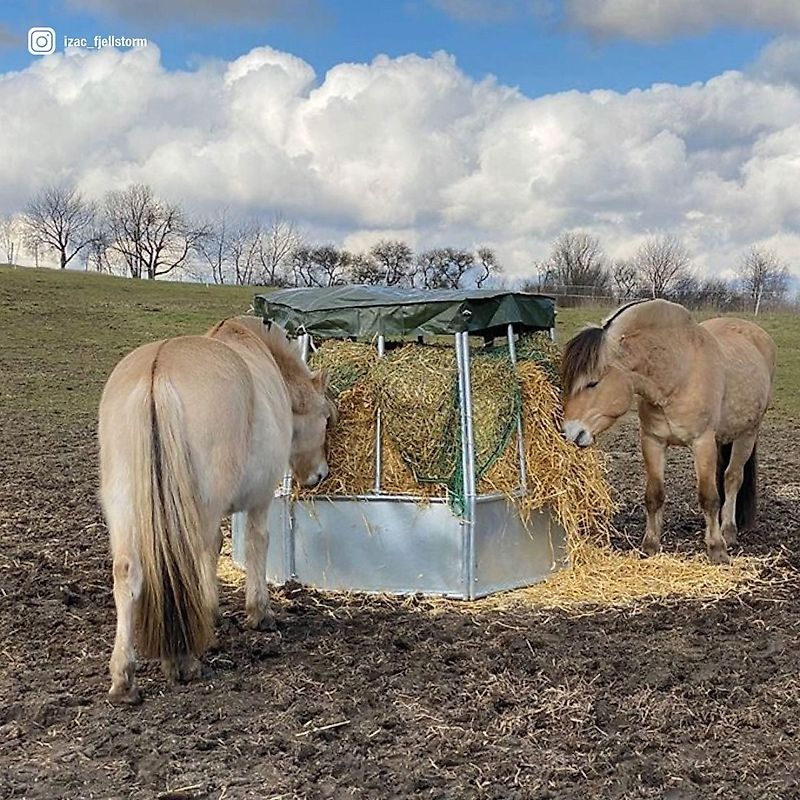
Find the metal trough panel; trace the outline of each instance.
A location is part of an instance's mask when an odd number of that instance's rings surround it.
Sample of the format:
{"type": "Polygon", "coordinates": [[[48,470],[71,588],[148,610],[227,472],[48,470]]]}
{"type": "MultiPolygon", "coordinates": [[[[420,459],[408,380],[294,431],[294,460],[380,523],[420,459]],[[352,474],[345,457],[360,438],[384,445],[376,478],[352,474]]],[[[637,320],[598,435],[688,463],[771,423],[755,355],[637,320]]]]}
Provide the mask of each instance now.
{"type": "Polygon", "coordinates": [[[492,498],[479,497],[476,506],[475,537],[475,560],[473,597],[482,597],[497,592],[532,585],[567,565],[566,533],[547,511],[535,512],[525,527],[516,508],[506,497],[492,498]]]}
{"type": "MultiPolygon", "coordinates": [[[[502,496],[477,497],[473,542],[474,552],[469,554],[465,525],[442,500],[422,503],[412,498],[388,498],[374,495],[361,498],[337,496],[297,502],[281,497],[275,499],[269,514],[270,543],[266,575],[271,583],[283,583],[291,577],[306,585],[323,590],[441,595],[466,599],[533,584],[566,564],[566,536],[547,512],[535,514],[529,530],[525,528],[514,505],[502,496]],[[474,566],[472,586],[467,585],[466,569],[471,559],[474,566]],[[294,576],[286,566],[294,563],[294,576]],[[284,506],[292,512],[286,516],[284,506]]],[[[244,514],[236,514],[233,523],[233,558],[242,565],[244,559],[244,514]]]]}

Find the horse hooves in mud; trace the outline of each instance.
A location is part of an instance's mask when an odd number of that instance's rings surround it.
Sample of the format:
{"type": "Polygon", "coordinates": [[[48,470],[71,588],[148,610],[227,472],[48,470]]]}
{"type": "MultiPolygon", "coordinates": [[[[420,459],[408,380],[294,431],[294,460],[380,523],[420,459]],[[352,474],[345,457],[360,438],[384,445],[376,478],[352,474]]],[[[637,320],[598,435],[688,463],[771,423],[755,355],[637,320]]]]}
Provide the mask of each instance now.
{"type": "Polygon", "coordinates": [[[178,659],[163,659],[161,663],[162,670],[165,676],[170,682],[183,684],[188,683],[197,679],[209,677],[213,674],[211,668],[204,664],[199,660],[190,656],[184,656],[178,659]]]}
{"type": "Polygon", "coordinates": [[[255,614],[248,612],[246,622],[247,627],[254,631],[269,632],[275,632],[278,628],[274,614],[270,611],[259,614],[255,614]]]}
{"type": "Polygon", "coordinates": [[[115,706],[136,706],[142,704],[142,697],[138,687],[133,686],[127,689],[116,689],[112,688],[108,693],[107,698],[110,703],[115,706]]]}

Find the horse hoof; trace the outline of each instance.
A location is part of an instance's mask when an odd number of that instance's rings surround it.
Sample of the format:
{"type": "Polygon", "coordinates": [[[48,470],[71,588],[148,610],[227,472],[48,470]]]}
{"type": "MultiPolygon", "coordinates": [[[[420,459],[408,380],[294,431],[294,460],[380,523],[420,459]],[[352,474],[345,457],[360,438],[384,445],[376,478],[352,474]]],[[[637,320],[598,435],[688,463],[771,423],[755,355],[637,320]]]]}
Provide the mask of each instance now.
{"type": "Polygon", "coordinates": [[[142,697],[138,687],[133,686],[127,689],[116,688],[112,687],[109,691],[108,696],[108,700],[112,705],[121,707],[126,706],[135,706],[142,703],[142,697]]]}
{"type": "Polygon", "coordinates": [[[190,659],[180,664],[178,672],[178,682],[185,684],[199,678],[204,677],[204,667],[201,661],[194,659],[190,659]]]}
{"type": "Polygon", "coordinates": [[[708,555],[710,563],[714,565],[726,565],[730,563],[730,558],[727,552],[724,548],[720,547],[719,548],[709,549],[708,555]]]}
{"type": "Polygon", "coordinates": [[[726,544],[727,548],[735,547],[738,543],[738,538],[737,531],[735,527],[727,527],[722,530],[722,534],[726,544]]]}
{"type": "Polygon", "coordinates": [[[649,557],[656,556],[660,551],[660,543],[655,542],[646,540],[642,540],[641,549],[644,554],[649,557]]]}
{"type": "Polygon", "coordinates": [[[270,614],[266,614],[259,619],[248,615],[247,622],[248,627],[254,630],[265,632],[273,632],[277,630],[277,624],[274,615],[270,614]]]}

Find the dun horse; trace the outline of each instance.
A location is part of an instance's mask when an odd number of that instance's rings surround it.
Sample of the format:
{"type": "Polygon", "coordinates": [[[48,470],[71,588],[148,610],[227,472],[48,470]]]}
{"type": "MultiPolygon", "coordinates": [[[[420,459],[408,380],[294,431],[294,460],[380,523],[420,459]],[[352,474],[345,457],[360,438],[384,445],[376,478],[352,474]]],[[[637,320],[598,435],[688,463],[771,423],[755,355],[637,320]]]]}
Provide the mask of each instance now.
{"type": "Polygon", "coordinates": [[[185,679],[198,672],[199,658],[211,643],[218,602],[216,568],[221,541],[220,524],[224,514],[247,510],[246,545],[246,609],[248,625],[259,629],[274,626],[266,581],[266,515],[277,484],[289,465],[298,481],[309,487],[327,477],[326,430],[335,409],[326,397],[326,375],[311,373],[282,330],[249,316],[221,321],[204,336],[184,336],[142,346],[122,359],[107,381],[100,404],[99,427],[102,505],[110,532],[117,623],[115,644],[110,662],[112,702],[137,703],[140,698],[135,679],[134,637],[141,657],[160,658],[167,677],[185,679]]]}
{"type": "Polygon", "coordinates": [[[663,514],[665,449],[673,444],[692,448],[699,500],[706,522],[705,542],[711,563],[728,563],[728,548],[737,542],[737,531],[753,527],[756,508],[756,443],[760,424],[771,401],[776,349],[770,337],[753,322],[721,317],[697,324],[684,307],[661,299],[630,304],[617,311],[600,326],[585,328],[567,343],[562,362],[562,381],[565,397],[564,436],[584,447],[629,410],[634,395],[638,398],[641,444],[647,476],[645,497],[648,520],[641,548],[651,556],[659,551],[663,514]]]}

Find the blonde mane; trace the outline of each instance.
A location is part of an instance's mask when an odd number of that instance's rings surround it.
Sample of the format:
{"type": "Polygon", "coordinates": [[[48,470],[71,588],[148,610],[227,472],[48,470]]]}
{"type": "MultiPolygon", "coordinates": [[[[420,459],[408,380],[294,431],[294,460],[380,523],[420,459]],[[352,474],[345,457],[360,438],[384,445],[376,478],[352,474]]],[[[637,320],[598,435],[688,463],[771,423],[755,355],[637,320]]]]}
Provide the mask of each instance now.
{"type": "Polygon", "coordinates": [[[630,331],[661,329],[696,325],[689,312],[683,306],[661,299],[632,301],[618,309],[603,321],[602,325],[590,325],[578,332],[565,346],[561,364],[561,377],[563,392],[568,395],[579,388],[587,377],[601,374],[613,357],[612,346],[630,331]]]}

